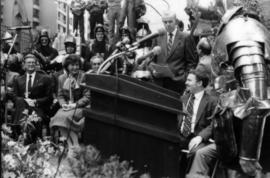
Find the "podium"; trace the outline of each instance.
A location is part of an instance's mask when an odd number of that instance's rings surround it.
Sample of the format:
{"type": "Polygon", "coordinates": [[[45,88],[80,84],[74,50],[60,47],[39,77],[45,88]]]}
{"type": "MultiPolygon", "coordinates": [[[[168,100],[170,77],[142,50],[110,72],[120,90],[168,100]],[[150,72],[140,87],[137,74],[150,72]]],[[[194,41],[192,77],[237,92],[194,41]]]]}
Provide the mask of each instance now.
{"type": "Polygon", "coordinates": [[[115,154],[120,156],[121,160],[126,160],[132,163],[133,169],[139,170],[138,175],[142,174],[147,169],[153,178],[165,177],[176,178],[180,177],[180,162],[179,158],[180,152],[177,125],[177,115],[182,107],[179,94],[152,84],[122,75],[117,76],[87,74],[85,86],[91,90],[91,108],[84,110],[85,122],[85,127],[83,133],[83,140],[84,144],[91,144],[97,147],[101,152],[103,156],[107,157],[115,154]]]}

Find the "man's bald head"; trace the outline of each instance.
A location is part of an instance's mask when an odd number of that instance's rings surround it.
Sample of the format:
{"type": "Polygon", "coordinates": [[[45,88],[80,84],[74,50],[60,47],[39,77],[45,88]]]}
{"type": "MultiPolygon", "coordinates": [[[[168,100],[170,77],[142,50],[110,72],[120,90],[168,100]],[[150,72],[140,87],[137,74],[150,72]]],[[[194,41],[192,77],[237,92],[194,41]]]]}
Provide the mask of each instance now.
{"type": "Polygon", "coordinates": [[[162,16],[162,20],[166,29],[168,33],[170,33],[174,31],[176,27],[176,15],[175,13],[171,11],[166,11],[168,12],[164,12],[162,16]]]}

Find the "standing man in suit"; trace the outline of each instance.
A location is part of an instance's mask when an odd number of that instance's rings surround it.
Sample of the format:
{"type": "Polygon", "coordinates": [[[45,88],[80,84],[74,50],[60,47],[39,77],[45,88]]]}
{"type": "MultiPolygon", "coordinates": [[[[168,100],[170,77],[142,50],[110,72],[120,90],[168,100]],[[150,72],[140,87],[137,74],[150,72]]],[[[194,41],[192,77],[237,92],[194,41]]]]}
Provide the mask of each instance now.
{"type": "MultiPolygon", "coordinates": [[[[27,54],[24,59],[25,74],[16,78],[14,82],[14,92],[16,105],[15,118],[13,123],[18,124],[20,119],[23,117],[23,112],[28,112],[30,115],[34,110],[38,116],[41,117],[43,124],[48,124],[48,119],[45,114],[49,107],[52,101],[51,82],[50,78],[45,74],[36,71],[37,59],[33,54],[27,54]]],[[[36,124],[37,127],[32,135],[32,141],[41,136],[41,124],[36,124]]]]}
{"type": "Polygon", "coordinates": [[[211,166],[215,160],[216,156],[216,145],[208,141],[212,135],[212,130],[211,117],[215,109],[217,102],[217,98],[215,98],[206,93],[205,89],[208,84],[209,80],[204,68],[198,68],[195,70],[191,70],[188,74],[186,82],[186,90],[190,93],[182,97],[183,106],[183,110],[188,114],[184,116],[179,114],[178,121],[178,126],[180,133],[180,141],[182,149],[188,149],[190,154],[190,155],[194,155],[194,158],[190,168],[189,173],[190,177],[193,177],[197,174],[207,176],[209,173],[211,166]]]}
{"type": "Polygon", "coordinates": [[[177,25],[176,16],[175,12],[167,12],[163,14],[162,20],[164,24],[166,30],[165,34],[157,38],[157,40],[153,43],[155,47],[157,45],[161,47],[162,51],[156,58],[154,62],[150,64],[150,69],[152,73],[155,80],[155,83],[165,88],[178,92],[182,94],[185,88],[185,82],[187,74],[189,70],[196,67],[198,60],[193,57],[192,53],[187,44],[189,39],[187,34],[180,31],[177,25]]]}

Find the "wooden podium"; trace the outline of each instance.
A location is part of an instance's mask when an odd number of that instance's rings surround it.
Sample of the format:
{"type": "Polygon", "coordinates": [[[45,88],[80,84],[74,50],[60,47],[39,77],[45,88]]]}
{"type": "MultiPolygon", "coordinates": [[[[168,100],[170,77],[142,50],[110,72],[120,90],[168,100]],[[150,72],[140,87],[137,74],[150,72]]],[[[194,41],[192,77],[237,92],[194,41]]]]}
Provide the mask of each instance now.
{"type": "Polygon", "coordinates": [[[121,159],[133,162],[133,167],[139,171],[138,175],[142,174],[145,170],[144,166],[146,165],[153,178],[159,178],[163,177],[180,178],[180,162],[179,158],[180,152],[177,125],[177,114],[179,114],[181,106],[180,97],[177,93],[159,87],[150,83],[143,82],[136,79],[121,75],[118,77],[115,76],[90,74],[86,76],[86,83],[85,87],[89,88],[91,92],[91,109],[85,109],[84,114],[86,118],[85,127],[83,134],[83,142],[86,144],[91,144],[97,147],[105,157],[115,154],[119,155],[121,159]]]}

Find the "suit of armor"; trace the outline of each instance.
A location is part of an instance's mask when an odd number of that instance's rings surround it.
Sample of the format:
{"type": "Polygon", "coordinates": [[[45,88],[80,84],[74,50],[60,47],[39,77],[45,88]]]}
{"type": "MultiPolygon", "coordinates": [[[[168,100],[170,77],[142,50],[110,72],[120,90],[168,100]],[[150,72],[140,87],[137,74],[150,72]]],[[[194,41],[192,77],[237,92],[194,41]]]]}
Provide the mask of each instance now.
{"type": "MultiPolygon", "coordinates": [[[[269,69],[267,65],[270,61],[269,55],[270,53],[270,33],[255,14],[241,7],[234,7],[225,13],[222,20],[213,49],[213,65],[216,73],[220,73],[220,65],[225,64],[234,68],[234,75],[240,86],[238,89],[221,95],[220,109],[216,116],[214,125],[216,135],[215,139],[222,159],[229,164],[236,163],[234,167],[240,165],[243,171],[250,175],[254,175],[257,168],[259,168],[260,158],[263,143],[263,135],[268,133],[269,131],[265,129],[266,118],[269,116],[270,104],[269,96],[267,96],[267,92],[269,76],[268,75],[269,69]]],[[[262,165],[264,170],[268,171],[264,165],[262,165]]]]}

